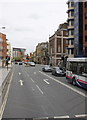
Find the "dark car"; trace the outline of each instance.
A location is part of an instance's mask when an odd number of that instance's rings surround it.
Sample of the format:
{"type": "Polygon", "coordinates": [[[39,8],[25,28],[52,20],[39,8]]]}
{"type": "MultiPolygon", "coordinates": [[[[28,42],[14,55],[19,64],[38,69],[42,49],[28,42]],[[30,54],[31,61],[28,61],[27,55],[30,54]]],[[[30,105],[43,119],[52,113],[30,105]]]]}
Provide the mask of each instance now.
{"type": "Polygon", "coordinates": [[[19,62],[19,65],[23,65],[23,63],[21,62],[19,62]]]}
{"type": "Polygon", "coordinates": [[[66,76],[66,73],[64,69],[63,68],[55,67],[52,69],[52,75],[61,76],[66,76]]]}
{"type": "Polygon", "coordinates": [[[15,64],[18,64],[18,62],[15,62],[15,64]]]}
{"type": "Polygon", "coordinates": [[[42,71],[47,72],[52,72],[52,67],[51,69],[50,65],[45,65],[42,69],[42,71]]]}

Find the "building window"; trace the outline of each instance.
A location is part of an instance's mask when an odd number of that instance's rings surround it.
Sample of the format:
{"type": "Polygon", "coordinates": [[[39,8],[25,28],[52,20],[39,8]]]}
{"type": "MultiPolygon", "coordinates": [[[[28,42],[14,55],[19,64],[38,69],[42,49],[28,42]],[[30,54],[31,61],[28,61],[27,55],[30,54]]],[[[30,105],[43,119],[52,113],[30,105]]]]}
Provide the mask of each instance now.
{"type": "Polygon", "coordinates": [[[85,47],[85,56],[87,56],[87,47],[85,47]]]}
{"type": "Polygon", "coordinates": [[[74,21],[71,21],[71,26],[74,26],[74,21]]]}
{"type": "Polygon", "coordinates": [[[73,53],[73,49],[71,49],[71,56],[73,53]]]}
{"type": "Polygon", "coordinates": [[[87,41],[87,34],[85,37],[85,41],[87,41]]]}
{"type": "Polygon", "coordinates": [[[71,35],[74,35],[74,30],[71,30],[71,35]]]}
{"type": "Polygon", "coordinates": [[[87,30],[87,24],[85,24],[85,30],[87,30]]]}
{"type": "Polygon", "coordinates": [[[85,13],[85,19],[87,19],[87,13],[85,13]]]}
{"type": "Polygon", "coordinates": [[[70,54],[70,50],[68,48],[68,56],[70,54]]]}
{"type": "Polygon", "coordinates": [[[85,2],[85,8],[87,8],[87,2],[85,2]]]}
{"type": "Polygon", "coordinates": [[[74,45],[74,40],[71,40],[71,45],[74,45]]]}
{"type": "Polygon", "coordinates": [[[71,14],[72,18],[74,16],[74,12],[72,10],[71,14]]]}
{"type": "Polygon", "coordinates": [[[71,7],[74,7],[74,2],[71,2],[71,7]]]}

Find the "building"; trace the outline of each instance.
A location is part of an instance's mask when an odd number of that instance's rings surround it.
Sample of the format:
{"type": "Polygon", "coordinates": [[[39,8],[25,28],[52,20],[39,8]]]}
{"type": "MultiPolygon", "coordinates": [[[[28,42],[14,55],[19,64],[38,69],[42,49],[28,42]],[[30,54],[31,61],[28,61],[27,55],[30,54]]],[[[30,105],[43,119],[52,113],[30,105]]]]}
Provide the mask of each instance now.
{"type": "Polygon", "coordinates": [[[53,35],[49,37],[49,52],[50,64],[52,64],[54,66],[59,65],[61,63],[62,57],[67,56],[67,45],[68,47],[67,38],[67,23],[62,23],[64,24],[60,24],[58,29],[53,35]]]}
{"type": "Polygon", "coordinates": [[[48,51],[48,42],[41,42],[43,43],[38,43],[38,45],[36,47],[36,63],[43,64],[49,64],[49,60],[48,51]]]}
{"type": "Polygon", "coordinates": [[[67,2],[68,6],[68,12],[67,10],[68,16],[68,51],[69,57],[87,57],[87,4],[86,0],[82,1],[84,0],[81,1],[83,2],[74,2],[71,0],[70,0],[67,2]]]}
{"type": "Polygon", "coordinates": [[[74,57],[74,2],[71,2],[74,0],[71,0],[67,2],[68,6],[68,12],[67,10],[68,16],[68,21],[67,19],[68,25],[68,40],[67,38],[68,42],[68,57],[74,57]]]}
{"type": "Polygon", "coordinates": [[[0,59],[3,59],[1,58],[5,59],[7,55],[7,41],[6,43],[7,39],[6,41],[6,35],[2,33],[0,33],[0,59]]]}
{"type": "Polygon", "coordinates": [[[7,43],[7,55],[11,57],[11,45],[9,41],[8,42],[8,38],[6,41],[7,43]]]}
{"type": "Polygon", "coordinates": [[[13,48],[13,59],[18,59],[22,61],[23,59],[24,58],[25,58],[26,53],[26,49],[24,48],[13,48]]]}

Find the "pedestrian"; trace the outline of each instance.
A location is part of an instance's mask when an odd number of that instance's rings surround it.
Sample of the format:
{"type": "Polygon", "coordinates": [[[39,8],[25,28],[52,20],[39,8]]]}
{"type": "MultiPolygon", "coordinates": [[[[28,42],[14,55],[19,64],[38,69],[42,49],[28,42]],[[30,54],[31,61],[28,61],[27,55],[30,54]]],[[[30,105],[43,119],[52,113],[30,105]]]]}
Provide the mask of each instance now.
{"type": "Polygon", "coordinates": [[[9,59],[8,61],[8,56],[6,56],[6,61],[7,71],[8,69],[8,63],[9,59]]]}

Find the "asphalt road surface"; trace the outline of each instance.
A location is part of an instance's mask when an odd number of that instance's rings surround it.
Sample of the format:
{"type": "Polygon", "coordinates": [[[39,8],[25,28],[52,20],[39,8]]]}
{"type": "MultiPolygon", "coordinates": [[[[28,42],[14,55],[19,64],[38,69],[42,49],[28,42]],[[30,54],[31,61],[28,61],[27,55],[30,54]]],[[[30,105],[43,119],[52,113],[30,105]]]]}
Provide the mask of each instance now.
{"type": "Polygon", "coordinates": [[[15,65],[14,68],[13,76],[9,92],[8,97],[8,98],[3,115],[3,118],[49,118],[55,118],[59,117],[63,118],[72,118],[85,117],[83,116],[87,115],[86,110],[86,100],[87,96],[85,96],[85,94],[87,91],[76,86],[74,86],[70,84],[66,81],[65,77],[57,77],[50,74],[52,73],[46,73],[41,71],[42,66],[41,65],[37,65],[34,67],[26,67],[23,65],[15,65]]]}

